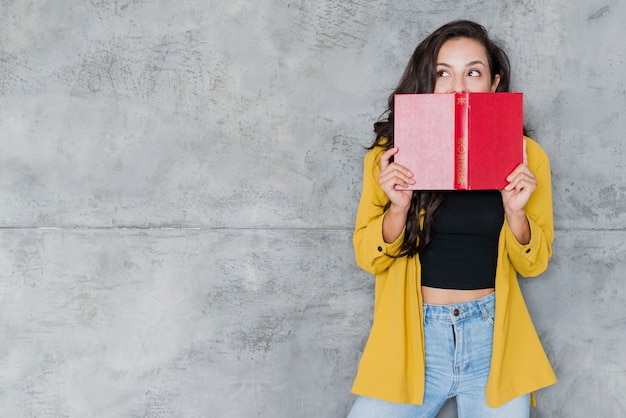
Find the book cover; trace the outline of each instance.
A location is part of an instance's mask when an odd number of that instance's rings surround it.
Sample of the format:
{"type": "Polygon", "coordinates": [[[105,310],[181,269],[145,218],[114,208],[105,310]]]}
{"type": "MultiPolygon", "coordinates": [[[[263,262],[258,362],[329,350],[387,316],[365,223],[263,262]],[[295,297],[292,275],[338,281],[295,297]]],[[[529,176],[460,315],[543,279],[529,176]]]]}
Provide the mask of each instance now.
{"type": "Polygon", "coordinates": [[[479,190],[502,189],[507,183],[506,178],[523,160],[523,93],[455,93],[451,94],[402,94],[394,96],[394,145],[400,149],[393,160],[406,167],[414,173],[415,184],[408,188],[414,190],[479,190]]]}

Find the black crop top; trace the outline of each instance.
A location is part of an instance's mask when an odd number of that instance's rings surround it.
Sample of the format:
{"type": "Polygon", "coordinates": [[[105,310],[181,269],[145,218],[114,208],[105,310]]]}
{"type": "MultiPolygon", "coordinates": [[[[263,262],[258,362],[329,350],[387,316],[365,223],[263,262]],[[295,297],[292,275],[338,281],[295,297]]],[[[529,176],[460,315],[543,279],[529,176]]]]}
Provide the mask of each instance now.
{"type": "Polygon", "coordinates": [[[448,289],[470,290],[491,288],[495,287],[495,275],[498,251],[499,234],[504,223],[504,213],[500,191],[448,191],[435,216],[433,233],[431,241],[419,255],[422,271],[421,284],[425,286],[448,289]]]}

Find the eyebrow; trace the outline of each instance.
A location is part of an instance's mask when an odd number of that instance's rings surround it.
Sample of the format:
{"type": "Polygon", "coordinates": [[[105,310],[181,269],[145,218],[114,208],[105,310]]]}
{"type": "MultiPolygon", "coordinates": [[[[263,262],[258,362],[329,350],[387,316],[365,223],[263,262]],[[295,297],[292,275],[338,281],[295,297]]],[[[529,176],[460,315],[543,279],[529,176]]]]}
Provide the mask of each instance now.
{"type": "MultiPolygon", "coordinates": [[[[486,65],[480,60],[475,60],[467,63],[466,66],[467,67],[473,66],[479,64],[486,67],[486,65]]],[[[450,64],[444,63],[439,63],[435,64],[438,66],[442,66],[447,68],[451,68],[452,67],[450,64]]]]}

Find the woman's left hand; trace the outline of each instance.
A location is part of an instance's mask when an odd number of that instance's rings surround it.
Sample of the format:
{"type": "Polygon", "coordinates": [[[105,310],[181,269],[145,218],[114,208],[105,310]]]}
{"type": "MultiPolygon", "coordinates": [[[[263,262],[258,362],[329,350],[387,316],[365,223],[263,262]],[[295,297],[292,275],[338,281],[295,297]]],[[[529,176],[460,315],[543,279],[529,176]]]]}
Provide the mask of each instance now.
{"type": "Polygon", "coordinates": [[[530,225],[526,216],[525,207],[537,186],[537,180],[535,174],[528,168],[528,159],[526,149],[526,142],[524,139],[523,156],[523,163],[517,166],[511,174],[507,178],[508,184],[501,192],[507,223],[510,229],[520,244],[525,245],[529,243],[531,236],[530,225]]]}
{"type": "Polygon", "coordinates": [[[528,168],[528,159],[526,149],[526,142],[524,139],[523,154],[523,163],[517,166],[511,174],[507,178],[508,184],[502,191],[502,196],[504,208],[507,214],[512,214],[524,212],[526,205],[537,186],[537,180],[535,174],[528,168]]]}

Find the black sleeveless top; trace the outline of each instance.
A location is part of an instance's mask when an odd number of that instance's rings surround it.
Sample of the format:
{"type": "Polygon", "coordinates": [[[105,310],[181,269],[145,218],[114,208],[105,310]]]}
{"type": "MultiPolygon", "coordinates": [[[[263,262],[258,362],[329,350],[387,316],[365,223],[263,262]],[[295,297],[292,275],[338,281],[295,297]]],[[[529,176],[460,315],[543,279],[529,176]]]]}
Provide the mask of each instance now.
{"type": "Polygon", "coordinates": [[[435,216],[432,240],[419,255],[422,271],[421,285],[447,289],[472,290],[495,287],[495,275],[498,251],[498,239],[504,220],[504,211],[500,191],[448,191],[435,216]]]}

